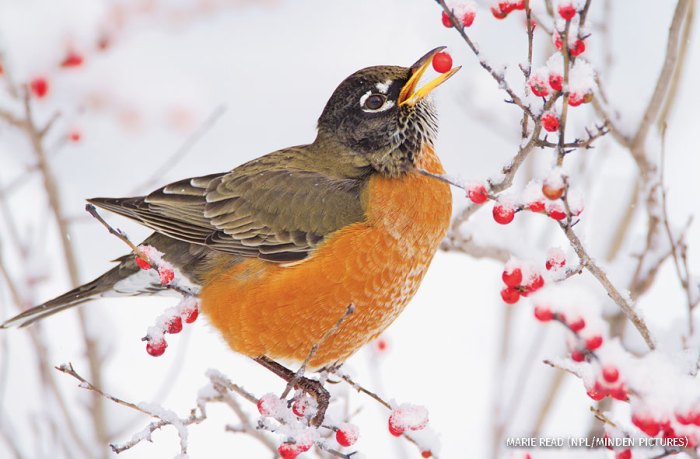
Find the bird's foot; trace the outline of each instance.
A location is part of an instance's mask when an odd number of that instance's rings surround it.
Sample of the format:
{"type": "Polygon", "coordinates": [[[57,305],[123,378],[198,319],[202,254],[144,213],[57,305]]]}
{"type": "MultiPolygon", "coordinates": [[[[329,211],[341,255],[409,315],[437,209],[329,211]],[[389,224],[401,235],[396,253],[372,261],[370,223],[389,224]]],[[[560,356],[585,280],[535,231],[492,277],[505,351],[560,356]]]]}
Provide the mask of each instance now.
{"type": "Polygon", "coordinates": [[[324,419],[330,400],[330,394],[323,386],[321,382],[300,375],[271,359],[264,356],[253,359],[258,363],[284,380],[296,389],[300,389],[314,398],[317,403],[317,411],[310,421],[311,425],[317,427],[321,425],[324,419]]]}

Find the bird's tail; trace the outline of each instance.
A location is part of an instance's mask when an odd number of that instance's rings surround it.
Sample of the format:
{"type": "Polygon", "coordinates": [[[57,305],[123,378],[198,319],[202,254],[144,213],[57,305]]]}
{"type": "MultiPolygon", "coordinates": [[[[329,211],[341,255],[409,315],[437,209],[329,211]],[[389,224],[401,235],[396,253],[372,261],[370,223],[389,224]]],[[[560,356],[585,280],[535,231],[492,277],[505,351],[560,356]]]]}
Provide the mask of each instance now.
{"type": "Polygon", "coordinates": [[[15,327],[25,327],[37,321],[54,314],[81,304],[95,298],[102,296],[107,293],[113,291],[114,285],[139,271],[135,263],[121,259],[119,264],[99,277],[72,290],[40,305],[31,308],[9,319],[0,325],[0,329],[15,327]]]}

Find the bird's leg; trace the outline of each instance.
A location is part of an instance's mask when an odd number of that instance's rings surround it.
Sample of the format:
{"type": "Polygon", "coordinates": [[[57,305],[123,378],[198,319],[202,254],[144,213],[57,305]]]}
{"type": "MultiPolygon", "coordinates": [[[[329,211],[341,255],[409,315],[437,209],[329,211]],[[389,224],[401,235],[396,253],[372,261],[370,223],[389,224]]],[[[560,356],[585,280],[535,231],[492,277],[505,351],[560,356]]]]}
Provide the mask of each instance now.
{"type": "Polygon", "coordinates": [[[294,382],[294,389],[300,389],[314,397],[318,405],[316,414],[311,420],[311,425],[316,426],[320,426],[323,420],[330,401],[330,395],[320,382],[300,375],[264,355],[253,359],[258,363],[287,382],[294,382]]]}

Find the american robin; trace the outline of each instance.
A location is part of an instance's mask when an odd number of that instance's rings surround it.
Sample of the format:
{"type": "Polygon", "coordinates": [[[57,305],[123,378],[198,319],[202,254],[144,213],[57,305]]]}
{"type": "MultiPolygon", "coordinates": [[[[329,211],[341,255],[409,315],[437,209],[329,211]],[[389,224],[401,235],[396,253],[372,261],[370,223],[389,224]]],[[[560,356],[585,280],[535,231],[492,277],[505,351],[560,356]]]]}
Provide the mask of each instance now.
{"type": "MultiPolygon", "coordinates": [[[[303,361],[311,350],[337,322],[351,303],[355,308],[339,328],[320,345],[309,366],[319,368],[343,361],[382,332],[398,315],[414,295],[448,227],[451,213],[451,194],[448,184],[419,172],[444,173],[433,147],[437,129],[437,116],[428,94],[457,71],[457,67],[418,88],[418,83],[436,53],[444,48],[435,48],[409,68],[394,66],[367,67],[349,76],[336,89],[319,117],[317,138],[311,144],[279,150],[246,163],[228,172],[184,179],[140,197],[89,199],[90,203],[132,219],[156,231],[143,242],[156,248],[197,291],[202,311],[235,351],[257,359],[282,362],[303,361]]],[[[126,296],[159,292],[164,288],[156,279],[141,272],[132,254],[117,259],[118,265],[94,280],[6,321],[1,327],[28,325],[52,314],[106,294],[126,296]]]]}

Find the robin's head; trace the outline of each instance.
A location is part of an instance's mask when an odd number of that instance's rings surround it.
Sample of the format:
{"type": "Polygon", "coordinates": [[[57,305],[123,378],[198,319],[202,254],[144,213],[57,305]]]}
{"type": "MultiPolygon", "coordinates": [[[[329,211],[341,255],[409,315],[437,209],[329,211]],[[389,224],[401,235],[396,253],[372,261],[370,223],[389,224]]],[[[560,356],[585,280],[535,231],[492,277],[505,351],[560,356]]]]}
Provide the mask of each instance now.
{"type": "Polygon", "coordinates": [[[333,138],[355,154],[363,155],[374,169],[382,173],[394,176],[406,171],[410,168],[424,143],[433,143],[437,130],[437,118],[434,106],[428,96],[431,91],[455,73],[459,67],[442,74],[418,89],[419,80],[431,63],[433,56],[445,47],[440,47],[429,52],[410,67],[386,66],[369,67],[353,73],[341,83],[330,98],[319,120],[319,139],[333,138]]]}

